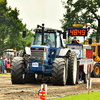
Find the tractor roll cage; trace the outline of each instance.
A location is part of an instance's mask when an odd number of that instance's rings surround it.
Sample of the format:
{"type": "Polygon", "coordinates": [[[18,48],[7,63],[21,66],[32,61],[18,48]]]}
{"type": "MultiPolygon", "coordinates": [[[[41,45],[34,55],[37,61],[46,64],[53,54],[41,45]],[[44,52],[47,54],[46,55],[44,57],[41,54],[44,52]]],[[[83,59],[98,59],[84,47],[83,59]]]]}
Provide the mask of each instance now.
{"type": "MultiPolygon", "coordinates": [[[[44,28],[44,32],[50,33],[51,31],[51,33],[58,32],[61,34],[63,34],[61,30],[54,29],[50,28],[44,28]]],[[[39,32],[42,33],[42,29],[38,28],[34,29],[35,32],[39,32]]]]}

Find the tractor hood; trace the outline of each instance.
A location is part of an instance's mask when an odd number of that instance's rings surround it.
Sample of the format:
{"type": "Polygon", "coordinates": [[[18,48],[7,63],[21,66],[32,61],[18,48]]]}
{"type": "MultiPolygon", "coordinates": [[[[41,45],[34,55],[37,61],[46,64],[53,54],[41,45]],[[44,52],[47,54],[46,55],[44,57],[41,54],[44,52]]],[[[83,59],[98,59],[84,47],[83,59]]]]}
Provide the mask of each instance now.
{"type": "Polygon", "coordinates": [[[32,45],[31,48],[31,52],[34,51],[42,51],[47,52],[50,47],[49,46],[37,45],[32,45]]]}
{"type": "Polygon", "coordinates": [[[47,60],[49,52],[49,48],[51,48],[49,46],[37,45],[32,45],[31,48],[31,54],[30,58],[41,59],[47,60]]]}

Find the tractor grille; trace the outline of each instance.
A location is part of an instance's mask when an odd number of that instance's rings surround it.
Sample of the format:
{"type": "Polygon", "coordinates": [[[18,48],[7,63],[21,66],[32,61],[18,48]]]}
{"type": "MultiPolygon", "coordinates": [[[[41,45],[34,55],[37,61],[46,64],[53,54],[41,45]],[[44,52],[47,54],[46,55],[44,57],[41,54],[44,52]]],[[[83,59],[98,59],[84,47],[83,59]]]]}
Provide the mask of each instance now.
{"type": "Polygon", "coordinates": [[[46,56],[46,52],[31,52],[31,56],[37,58],[38,59],[42,59],[46,60],[47,59],[46,56]]]}

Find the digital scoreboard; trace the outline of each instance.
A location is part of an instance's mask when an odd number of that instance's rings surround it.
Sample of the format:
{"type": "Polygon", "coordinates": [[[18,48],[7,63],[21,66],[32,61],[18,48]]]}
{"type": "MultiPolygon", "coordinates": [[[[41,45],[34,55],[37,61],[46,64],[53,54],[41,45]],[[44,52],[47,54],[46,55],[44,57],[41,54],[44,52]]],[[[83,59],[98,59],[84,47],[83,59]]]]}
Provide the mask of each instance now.
{"type": "Polygon", "coordinates": [[[71,36],[87,36],[87,29],[85,28],[69,28],[68,31],[68,35],[71,36]]]}

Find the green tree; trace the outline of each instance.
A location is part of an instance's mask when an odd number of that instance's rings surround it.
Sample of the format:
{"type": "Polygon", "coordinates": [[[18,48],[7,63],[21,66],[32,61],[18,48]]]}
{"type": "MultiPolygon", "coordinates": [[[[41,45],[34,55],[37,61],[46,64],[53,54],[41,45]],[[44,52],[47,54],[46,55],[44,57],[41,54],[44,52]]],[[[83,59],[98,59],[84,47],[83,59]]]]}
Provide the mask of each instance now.
{"type": "MultiPolygon", "coordinates": [[[[65,40],[63,40],[65,45],[68,44],[68,35],[65,40]]],[[[73,43],[72,42],[72,38],[70,36],[69,38],[69,44],[73,43]]]]}
{"type": "Polygon", "coordinates": [[[75,0],[66,0],[66,2],[62,2],[64,6],[65,10],[66,8],[66,13],[64,15],[64,19],[61,20],[62,24],[62,26],[63,30],[66,26],[71,27],[72,27],[72,24],[81,24],[85,25],[86,23],[90,23],[90,27],[95,31],[92,33],[92,36],[95,36],[96,34],[96,38],[97,42],[99,42],[100,36],[100,13],[98,13],[98,11],[100,8],[100,0],[76,0],[76,3],[75,0]]]}
{"type": "Polygon", "coordinates": [[[19,43],[20,37],[20,32],[24,30],[22,29],[24,29],[26,25],[25,26],[19,18],[18,19],[19,12],[16,7],[13,11],[11,8],[12,7],[7,7],[7,1],[5,0],[1,0],[0,3],[0,12],[1,10],[0,15],[0,34],[1,32],[0,37],[0,41],[1,39],[0,44],[0,51],[2,47],[4,49],[10,48],[14,48],[14,46],[15,46],[18,41],[19,43]]]}
{"type": "Polygon", "coordinates": [[[0,54],[2,50],[9,49],[13,49],[17,48],[15,49],[19,50],[23,48],[23,46],[29,46],[31,44],[33,37],[32,37],[34,34],[33,35],[32,30],[28,30],[26,27],[26,24],[23,24],[21,19],[19,19],[19,10],[16,9],[18,8],[12,9],[12,8],[7,6],[7,0],[0,0],[0,54]],[[22,37],[22,32],[25,30],[27,34],[24,40],[22,37]]]}

